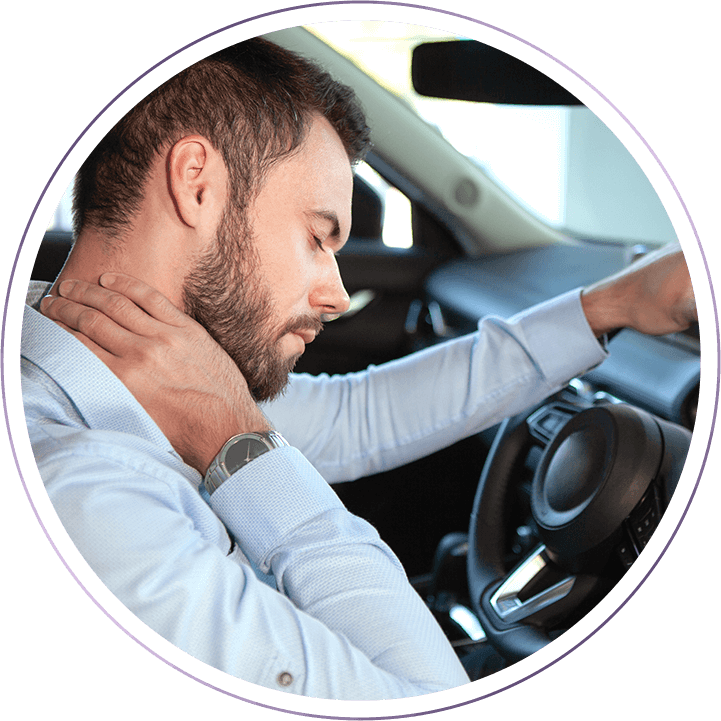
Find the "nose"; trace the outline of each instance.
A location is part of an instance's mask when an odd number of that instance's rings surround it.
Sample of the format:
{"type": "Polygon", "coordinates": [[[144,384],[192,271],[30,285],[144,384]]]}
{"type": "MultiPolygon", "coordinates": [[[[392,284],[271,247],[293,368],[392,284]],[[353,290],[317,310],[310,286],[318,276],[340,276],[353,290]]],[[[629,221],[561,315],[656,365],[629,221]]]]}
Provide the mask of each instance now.
{"type": "Polygon", "coordinates": [[[336,319],[348,310],[350,303],[350,299],[342,281],[335,255],[330,252],[325,252],[319,255],[322,259],[319,275],[310,299],[311,306],[320,313],[324,322],[336,319]]]}

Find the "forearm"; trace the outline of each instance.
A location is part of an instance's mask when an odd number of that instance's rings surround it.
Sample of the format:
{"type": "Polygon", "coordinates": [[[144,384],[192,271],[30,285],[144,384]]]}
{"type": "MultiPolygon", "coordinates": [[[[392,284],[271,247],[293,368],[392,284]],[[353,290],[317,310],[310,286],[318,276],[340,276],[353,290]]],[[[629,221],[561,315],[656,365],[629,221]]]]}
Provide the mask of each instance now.
{"type": "Polygon", "coordinates": [[[236,434],[269,430],[269,425],[249,392],[245,379],[234,362],[200,325],[179,310],[161,293],[132,277],[115,273],[101,275],[99,284],[76,280],[65,280],[56,287],[60,295],[45,296],[40,303],[41,312],[69,332],[105,364],[125,385],[161,429],[185,462],[203,474],[225,442],[236,434]]]}
{"type": "Polygon", "coordinates": [[[306,378],[293,387],[284,402],[268,409],[271,418],[331,481],[349,480],[407,463],[450,444],[535,404],[567,382],[601,362],[606,356],[595,339],[625,326],[647,334],[661,335],[685,329],[696,317],[695,300],[686,263],[678,246],[670,245],[650,254],[616,274],[582,289],[532,308],[507,322],[497,319],[484,319],[478,334],[360,374],[312,381],[306,378]]]}

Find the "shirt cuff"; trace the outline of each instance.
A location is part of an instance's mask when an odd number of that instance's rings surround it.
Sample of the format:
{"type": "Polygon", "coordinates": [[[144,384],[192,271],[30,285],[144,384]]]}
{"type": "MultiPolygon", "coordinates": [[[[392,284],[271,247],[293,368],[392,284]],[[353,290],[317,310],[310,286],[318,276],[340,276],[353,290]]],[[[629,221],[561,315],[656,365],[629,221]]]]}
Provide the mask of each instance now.
{"type": "Polygon", "coordinates": [[[544,376],[551,385],[563,384],[573,377],[584,374],[597,366],[609,356],[606,349],[595,336],[585,316],[581,302],[581,288],[577,288],[548,301],[537,305],[518,314],[511,319],[510,323],[517,326],[525,339],[531,355],[540,368],[544,376]]]}
{"type": "Polygon", "coordinates": [[[269,553],[291,535],[293,531],[319,515],[344,507],[333,490],[299,450],[291,446],[272,450],[258,457],[231,476],[210,497],[210,505],[236,539],[248,558],[260,568],[269,553]]]}

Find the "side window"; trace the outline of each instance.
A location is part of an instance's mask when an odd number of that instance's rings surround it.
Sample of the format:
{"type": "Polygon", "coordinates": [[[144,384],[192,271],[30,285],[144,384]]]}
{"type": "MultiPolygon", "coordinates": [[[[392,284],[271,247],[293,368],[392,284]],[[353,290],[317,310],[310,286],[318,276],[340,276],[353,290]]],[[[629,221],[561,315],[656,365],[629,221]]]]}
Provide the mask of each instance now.
{"type": "Polygon", "coordinates": [[[357,165],[354,189],[352,238],[381,239],[384,246],[404,249],[411,248],[413,244],[411,203],[405,195],[386,181],[366,162],[357,165]]]}
{"type": "MultiPolygon", "coordinates": [[[[413,244],[411,220],[411,203],[405,195],[385,181],[371,166],[363,162],[356,168],[356,180],[354,188],[352,237],[358,239],[381,239],[385,246],[396,248],[410,248],[413,244]]],[[[72,183],[61,199],[47,228],[48,231],[72,232],[72,183]]]]}
{"type": "Polygon", "coordinates": [[[48,231],[72,232],[72,182],[66,190],[59,203],[47,228],[48,231]]]}

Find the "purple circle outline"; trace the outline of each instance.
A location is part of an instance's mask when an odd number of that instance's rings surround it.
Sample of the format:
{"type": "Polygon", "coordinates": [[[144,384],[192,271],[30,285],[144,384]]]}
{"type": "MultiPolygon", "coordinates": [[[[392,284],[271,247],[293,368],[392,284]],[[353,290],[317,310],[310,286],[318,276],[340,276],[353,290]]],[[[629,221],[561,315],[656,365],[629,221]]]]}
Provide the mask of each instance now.
{"type": "Polygon", "coordinates": [[[504,687],[472,699],[434,709],[414,713],[383,716],[336,716],[296,711],[277,707],[240,696],[200,679],[164,658],[129,632],[97,601],[72,570],[57,548],[38,513],[23,477],[12,436],[5,390],[5,341],[8,307],[11,289],[19,257],[29,229],[41,202],[63,163],[85,134],[113,103],[132,87],[162,64],[191,47],[225,31],[264,18],[294,10],[343,5],[386,5],[431,11],[454,17],[480,25],[514,39],[539,52],[571,73],[598,95],[624,120],[650,153],[671,185],[691,227],[700,253],[709,283],[716,331],[716,348],[717,368],[721,362],[721,343],[718,312],[713,284],[707,261],[697,230],[679,190],[661,161],[645,139],[632,123],[605,95],[573,69],[544,50],[512,33],[485,22],[451,11],[410,3],[381,0],[337,0],[329,2],[320,2],[303,4],[259,14],[225,26],[183,46],[152,66],[129,84],[104,106],[79,135],[63,156],[44,187],[33,209],[24,231],[11,269],[2,318],[2,336],[0,340],[0,379],[4,416],[13,457],[25,492],[34,513],[51,546],[73,578],[98,608],[122,631],[152,655],[184,675],[205,686],[228,696],[263,708],[301,716],[342,721],[376,721],[414,717],[451,710],[497,695],[534,677],[567,656],[593,636],[611,620],[636,593],[656,567],[679,531],[697,491],[708,459],[718,413],[720,377],[716,379],[714,406],[707,445],[695,485],[681,517],[669,540],[649,570],[624,601],[595,629],[570,649],[544,666],[504,687]]]}

